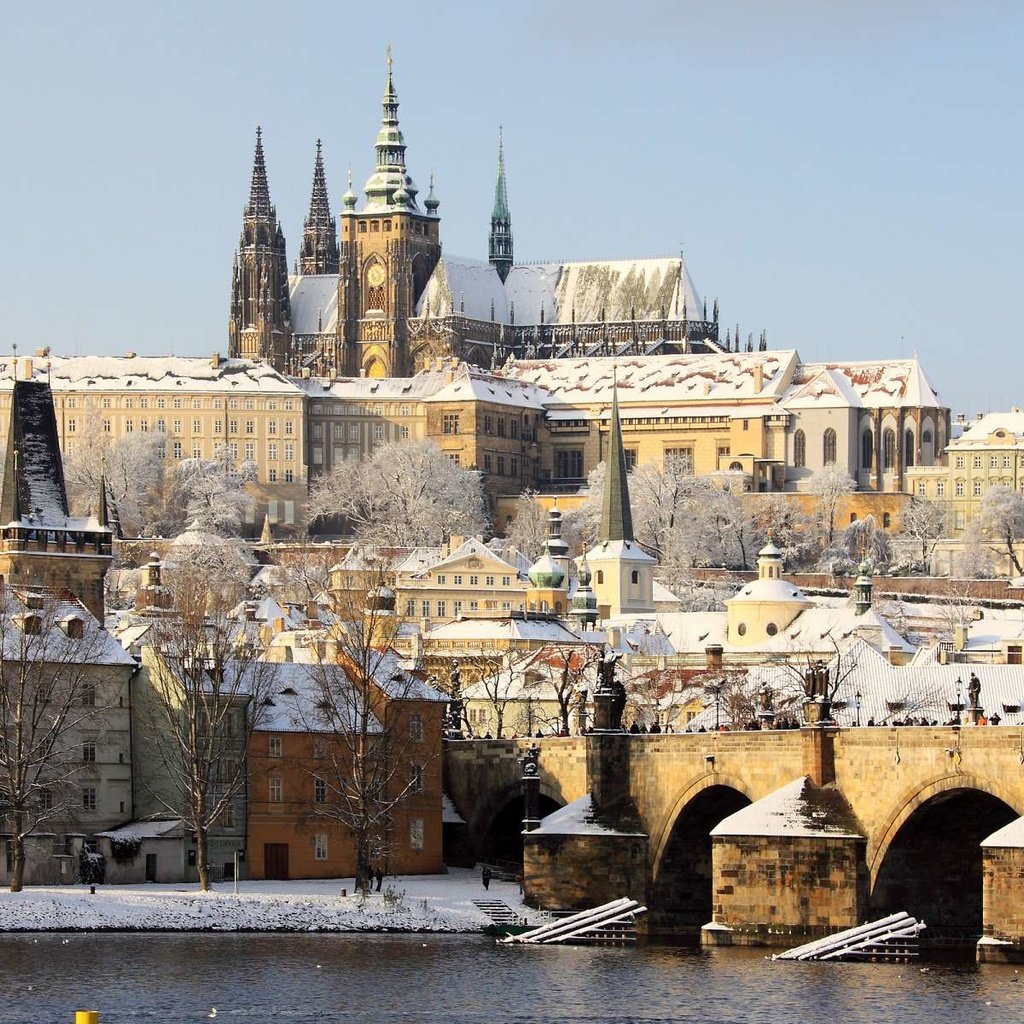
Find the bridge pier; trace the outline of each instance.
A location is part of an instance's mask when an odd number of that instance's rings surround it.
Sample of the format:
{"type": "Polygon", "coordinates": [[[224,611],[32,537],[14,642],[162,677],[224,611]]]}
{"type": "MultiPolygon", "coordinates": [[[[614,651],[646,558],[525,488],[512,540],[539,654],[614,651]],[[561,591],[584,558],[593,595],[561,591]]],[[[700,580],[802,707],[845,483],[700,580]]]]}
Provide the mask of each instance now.
{"type": "Polygon", "coordinates": [[[977,946],[977,962],[1024,963],[1024,818],[1019,818],[982,841],[983,885],[983,936],[977,946]]]}

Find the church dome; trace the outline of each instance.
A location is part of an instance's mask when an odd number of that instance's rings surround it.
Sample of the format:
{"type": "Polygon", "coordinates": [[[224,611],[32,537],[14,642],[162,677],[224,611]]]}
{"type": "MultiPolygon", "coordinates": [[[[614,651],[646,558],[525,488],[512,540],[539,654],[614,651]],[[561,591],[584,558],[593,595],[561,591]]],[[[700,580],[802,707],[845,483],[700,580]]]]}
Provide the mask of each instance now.
{"type": "Polygon", "coordinates": [[[394,193],[392,201],[395,206],[404,207],[409,204],[410,194],[406,189],[403,181],[394,193]]]}
{"type": "Polygon", "coordinates": [[[435,215],[440,204],[434,192],[434,188],[433,175],[431,175],[429,192],[427,196],[424,200],[424,206],[428,214],[435,215]]]}
{"type": "Polygon", "coordinates": [[[545,589],[555,589],[561,587],[565,579],[565,573],[554,561],[549,551],[545,550],[539,559],[529,568],[528,575],[534,587],[545,589]]]}

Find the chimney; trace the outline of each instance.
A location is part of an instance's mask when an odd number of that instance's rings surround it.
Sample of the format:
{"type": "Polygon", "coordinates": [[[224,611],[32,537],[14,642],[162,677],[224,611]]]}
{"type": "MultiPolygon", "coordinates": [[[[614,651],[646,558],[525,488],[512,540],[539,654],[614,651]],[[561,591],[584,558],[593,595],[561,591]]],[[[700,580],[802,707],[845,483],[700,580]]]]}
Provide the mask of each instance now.
{"type": "Polygon", "coordinates": [[[753,384],[755,394],[760,394],[763,389],[763,385],[764,381],[763,376],[763,365],[761,362],[757,362],[754,367],[753,372],[753,384]]]}
{"type": "Polygon", "coordinates": [[[278,634],[285,632],[285,620],[282,616],[275,619],[273,624],[274,632],[278,634]]]}
{"type": "Polygon", "coordinates": [[[449,554],[451,554],[464,544],[466,539],[464,535],[452,535],[449,539],[449,554]]]}
{"type": "Polygon", "coordinates": [[[621,627],[617,626],[609,626],[607,629],[607,641],[610,647],[614,649],[619,649],[621,645],[622,633],[621,627]]]}
{"type": "Polygon", "coordinates": [[[723,667],[723,647],[717,644],[709,645],[705,648],[706,660],[706,669],[710,672],[720,672],[723,667]]]}
{"type": "Polygon", "coordinates": [[[311,623],[317,622],[319,618],[319,607],[316,601],[311,599],[307,601],[306,610],[306,614],[307,620],[311,623]]]}
{"type": "Polygon", "coordinates": [[[217,369],[220,365],[221,359],[219,352],[213,352],[211,358],[211,365],[213,369],[217,369]]]}
{"type": "Polygon", "coordinates": [[[954,651],[961,652],[966,648],[968,639],[968,626],[964,625],[956,625],[953,632],[954,636],[953,643],[954,651]]]}
{"type": "Polygon", "coordinates": [[[24,357],[21,361],[21,372],[18,379],[31,381],[33,377],[33,361],[32,357],[24,357]]]}

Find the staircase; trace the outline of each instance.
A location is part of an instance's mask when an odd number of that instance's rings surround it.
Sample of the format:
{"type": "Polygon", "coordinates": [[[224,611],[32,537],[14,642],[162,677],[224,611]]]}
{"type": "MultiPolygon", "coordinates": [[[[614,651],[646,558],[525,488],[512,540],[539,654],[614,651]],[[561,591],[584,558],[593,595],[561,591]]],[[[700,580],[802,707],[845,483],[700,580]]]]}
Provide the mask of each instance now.
{"type": "Polygon", "coordinates": [[[498,900],[474,900],[473,904],[487,916],[496,925],[517,925],[521,923],[521,918],[505,902],[498,900]]]}

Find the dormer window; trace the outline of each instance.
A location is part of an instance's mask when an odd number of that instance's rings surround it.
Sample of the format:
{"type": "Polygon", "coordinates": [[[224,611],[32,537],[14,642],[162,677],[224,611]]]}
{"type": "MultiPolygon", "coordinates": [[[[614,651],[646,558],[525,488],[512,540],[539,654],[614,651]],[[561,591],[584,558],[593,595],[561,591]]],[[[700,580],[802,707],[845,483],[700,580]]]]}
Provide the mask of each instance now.
{"type": "Polygon", "coordinates": [[[23,632],[27,635],[37,635],[41,633],[42,629],[42,616],[31,614],[27,614],[22,617],[21,622],[23,632]]]}
{"type": "Polygon", "coordinates": [[[68,616],[61,620],[60,625],[66,636],[73,639],[81,639],[84,634],[84,622],[79,616],[68,616]]]}

